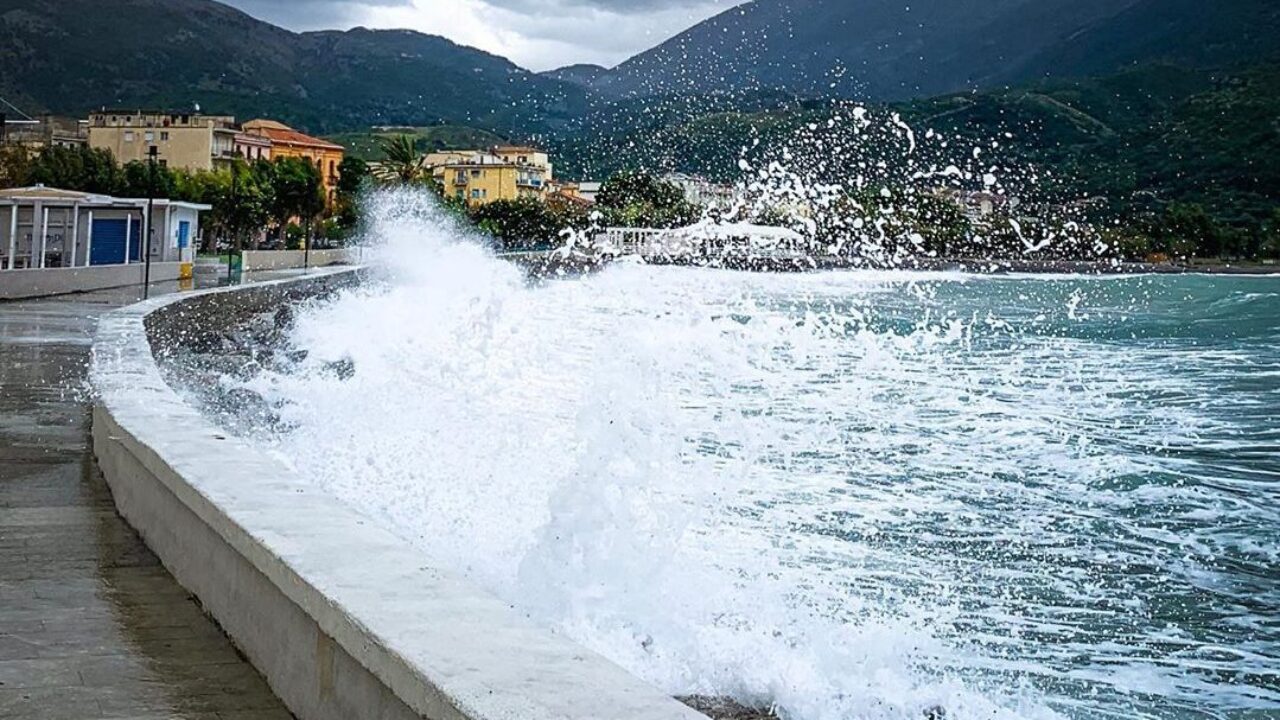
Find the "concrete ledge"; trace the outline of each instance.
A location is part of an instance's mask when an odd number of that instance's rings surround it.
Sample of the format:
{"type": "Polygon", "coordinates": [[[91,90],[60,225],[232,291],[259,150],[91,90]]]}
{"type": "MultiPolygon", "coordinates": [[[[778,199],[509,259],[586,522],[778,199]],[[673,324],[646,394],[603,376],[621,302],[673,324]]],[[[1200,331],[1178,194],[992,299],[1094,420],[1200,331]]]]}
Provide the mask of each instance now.
{"type": "MultiPolygon", "coordinates": [[[[82,292],[135,285],[141,285],[144,281],[145,266],[141,262],[127,265],[109,265],[74,268],[57,268],[10,270],[0,270],[0,300],[14,300],[82,292]]],[[[179,280],[181,263],[171,262],[153,262],[151,268],[151,282],[166,282],[179,280]]]]}
{"type": "Polygon", "coordinates": [[[360,248],[341,249],[312,249],[308,255],[300,250],[252,251],[247,250],[242,253],[242,272],[248,272],[270,270],[303,268],[308,264],[312,267],[324,267],[340,264],[352,264],[359,261],[360,248]]]}
{"type": "Polygon", "coordinates": [[[703,716],[645,685],[614,664],[521,617],[512,608],[458,576],[426,566],[407,544],[340,502],[311,486],[268,455],[226,434],[180,400],[164,380],[152,354],[199,335],[188,330],[199,323],[228,324],[237,316],[354,281],[355,270],[152,300],[104,316],[94,345],[91,378],[97,394],[93,428],[94,448],[122,515],[137,529],[182,585],[192,591],[267,679],[274,691],[301,720],[430,718],[434,720],[702,720],[703,716]]]}

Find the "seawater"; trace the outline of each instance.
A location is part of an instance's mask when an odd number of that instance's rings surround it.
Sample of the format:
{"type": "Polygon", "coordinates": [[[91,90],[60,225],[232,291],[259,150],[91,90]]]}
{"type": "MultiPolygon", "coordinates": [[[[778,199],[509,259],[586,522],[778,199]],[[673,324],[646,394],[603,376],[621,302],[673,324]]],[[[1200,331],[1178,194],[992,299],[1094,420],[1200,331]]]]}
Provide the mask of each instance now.
{"type": "Polygon", "coordinates": [[[395,532],[433,564],[464,574],[538,621],[590,647],[672,694],[727,695],[797,720],[918,719],[933,705],[955,718],[1280,718],[1280,279],[1200,276],[1077,277],[991,276],[884,271],[770,275],[620,263],[594,276],[527,284],[520,273],[428,211],[384,211],[370,233],[381,240],[384,280],[301,312],[291,340],[310,354],[294,372],[262,375],[251,386],[277,404],[288,430],[258,439],[313,481],[395,532]],[[325,370],[326,362],[352,360],[355,374],[344,381],[325,370]]]}

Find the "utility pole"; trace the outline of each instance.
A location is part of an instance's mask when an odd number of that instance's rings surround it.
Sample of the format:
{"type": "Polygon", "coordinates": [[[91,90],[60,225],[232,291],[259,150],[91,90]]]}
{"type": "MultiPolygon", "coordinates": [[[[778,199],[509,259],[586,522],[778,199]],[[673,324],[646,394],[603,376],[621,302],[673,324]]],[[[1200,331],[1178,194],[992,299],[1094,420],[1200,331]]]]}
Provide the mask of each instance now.
{"type": "Polygon", "coordinates": [[[235,215],[237,207],[236,203],[238,168],[238,163],[233,160],[231,167],[231,182],[229,212],[229,225],[232,232],[232,246],[228,246],[228,263],[227,284],[231,284],[233,277],[233,256],[234,250],[238,249],[240,242],[240,229],[235,219],[235,215]]]}
{"type": "Polygon", "coordinates": [[[153,144],[148,147],[148,163],[149,167],[148,182],[147,213],[144,225],[145,257],[144,264],[144,300],[149,297],[151,258],[153,246],[153,231],[152,224],[155,188],[155,172],[158,150],[158,146],[153,144]]]}

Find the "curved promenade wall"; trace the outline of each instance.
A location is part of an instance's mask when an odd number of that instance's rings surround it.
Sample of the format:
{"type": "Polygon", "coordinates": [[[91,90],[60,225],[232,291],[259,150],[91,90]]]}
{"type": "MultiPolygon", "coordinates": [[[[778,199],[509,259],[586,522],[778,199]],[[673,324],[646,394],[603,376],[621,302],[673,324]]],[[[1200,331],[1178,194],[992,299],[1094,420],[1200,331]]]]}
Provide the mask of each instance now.
{"type": "Polygon", "coordinates": [[[94,451],[119,509],[182,585],[195,594],[299,720],[331,720],[424,718],[446,720],[706,720],[701,715],[649,687],[609,661],[523,618],[511,607],[462,578],[427,566],[407,544],[309,483],[260,450],[225,433],[187,404],[167,385],[153,355],[199,338],[199,330],[226,329],[253,313],[357,281],[357,271],[343,270],[304,278],[151,300],[103,316],[94,345],[91,379],[97,394],[93,424],[94,451]]]}

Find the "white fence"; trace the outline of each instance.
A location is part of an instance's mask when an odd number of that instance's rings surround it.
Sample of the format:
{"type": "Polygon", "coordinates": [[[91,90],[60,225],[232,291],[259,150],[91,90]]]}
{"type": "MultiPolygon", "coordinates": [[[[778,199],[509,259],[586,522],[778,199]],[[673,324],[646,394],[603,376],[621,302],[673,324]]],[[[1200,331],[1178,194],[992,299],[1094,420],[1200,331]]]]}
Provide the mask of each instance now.
{"type": "Polygon", "coordinates": [[[797,232],[784,228],[744,224],[704,222],[682,228],[668,229],[638,228],[606,228],[593,238],[594,249],[600,254],[615,256],[634,256],[649,260],[668,260],[673,261],[735,259],[794,260],[809,258],[812,254],[811,242],[797,232]]]}

